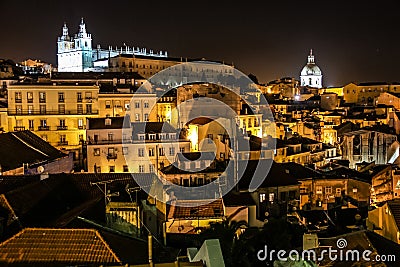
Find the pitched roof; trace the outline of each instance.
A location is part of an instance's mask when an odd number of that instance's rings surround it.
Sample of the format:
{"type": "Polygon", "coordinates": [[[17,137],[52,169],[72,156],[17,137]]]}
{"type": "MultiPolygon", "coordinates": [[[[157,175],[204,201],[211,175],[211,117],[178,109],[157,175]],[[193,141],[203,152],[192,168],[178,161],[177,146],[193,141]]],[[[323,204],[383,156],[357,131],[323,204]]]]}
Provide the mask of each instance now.
{"type": "Polygon", "coordinates": [[[175,205],[172,204],[169,213],[168,218],[181,219],[215,218],[224,216],[224,205],[222,199],[218,199],[213,201],[203,200],[177,200],[175,205]],[[191,205],[196,204],[195,207],[191,205]]]}
{"type": "Polygon", "coordinates": [[[0,244],[0,262],[6,263],[27,264],[39,264],[48,265],[61,264],[68,265],[91,264],[102,264],[119,263],[121,262],[117,256],[105,241],[98,231],[90,229],[60,229],[38,228],[26,228],[11,238],[0,244]]]}
{"type": "Polygon", "coordinates": [[[33,164],[52,161],[67,156],[67,155],[58,150],[36,135],[29,131],[21,131],[17,132],[12,132],[0,134],[0,163],[2,171],[11,170],[20,167],[22,167],[23,163],[33,164]],[[20,153],[10,153],[10,151],[17,151],[20,153]]]}

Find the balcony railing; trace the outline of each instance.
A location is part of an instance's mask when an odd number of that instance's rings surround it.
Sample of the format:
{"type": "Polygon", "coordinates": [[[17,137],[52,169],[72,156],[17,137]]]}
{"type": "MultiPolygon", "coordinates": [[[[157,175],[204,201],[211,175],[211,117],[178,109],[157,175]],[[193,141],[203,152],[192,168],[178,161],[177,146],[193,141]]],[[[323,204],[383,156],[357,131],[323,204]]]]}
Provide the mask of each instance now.
{"type": "Polygon", "coordinates": [[[81,129],[85,129],[85,126],[83,125],[79,126],[78,125],[78,129],[83,130],[81,129]]]}
{"type": "Polygon", "coordinates": [[[14,131],[24,131],[25,129],[25,127],[23,126],[15,126],[14,129],[14,131]]]}
{"type": "Polygon", "coordinates": [[[62,126],[57,126],[57,130],[67,130],[68,128],[68,126],[64,126],[66,125],[62,126]]]}
{"type": "Polygon", "coordinates": [[[91,110],[90,112],[86,111],[87,112],[80,110],[66,110],[62,112],[58,110],[45,110],[47,111],[41,110],[43,111],[37,110],[17,110],[19,111],[13,110],[9,110],[7,115],[96,115],[99,113],[98,110],[91,110]]]}
{"type": "Polygon", "coordinates": [[[60,146],[68,145],[68,141],[59,141],[58,144],[60,146]]]}
{"type": "Polygon", "coordinates": [[[48,126],[39,126],[38,129],[40,131],[47,131],[51,128],[48,126]]]}
{"type": "Polygon", "coordinates": [[[117,154],[115,153],[109,153],[111,154],[107,154],[107,159],[116,159],[117,158],[117,154]]]}

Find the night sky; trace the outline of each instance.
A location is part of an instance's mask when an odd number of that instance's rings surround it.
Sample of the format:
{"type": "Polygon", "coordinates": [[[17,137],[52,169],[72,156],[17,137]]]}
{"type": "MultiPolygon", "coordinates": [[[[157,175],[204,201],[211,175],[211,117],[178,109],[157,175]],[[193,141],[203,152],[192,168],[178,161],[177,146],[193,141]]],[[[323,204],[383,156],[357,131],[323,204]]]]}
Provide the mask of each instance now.
{"type": "Polygon", "coordinates": [[[84,17],[88,32],[92,34],[94,48],[99,43],[102,47],[130,45],[150,48],[156,50],[167,50],[172,57],[204,58],[234,63],[237,68],[247,74],[254,73],[262,83],[286,76],[298,78],[301,70],[306,61],[310,48],[314,50],[316,62],[323,71],[324,86],[340,86],[352,81],[400,81],[400,12],[395,2],[376,1],[369,3],[362,1],[265,1],[243,1],[239,4],[233,1],[156,1],[140,0],[114,1],[49,1],[45,0],[13,1],[0,0],[0,22],[1,28],[0,57],[19,61],[29,58],[39,59],[56,64],[56,42],[61,33],[64,20],[69,25],[70,34],[78,32],[80,18],[84,17]]]}

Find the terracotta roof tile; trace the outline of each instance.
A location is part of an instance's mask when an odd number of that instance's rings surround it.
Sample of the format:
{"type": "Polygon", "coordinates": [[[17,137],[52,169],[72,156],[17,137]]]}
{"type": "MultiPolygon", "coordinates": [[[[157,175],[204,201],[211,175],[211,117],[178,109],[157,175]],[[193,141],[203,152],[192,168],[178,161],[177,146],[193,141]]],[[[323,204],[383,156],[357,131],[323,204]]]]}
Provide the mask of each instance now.
{"type": "Polygon", "coordinates": [[[14,263],[27,264],[34,263],[71,264],[75,265],[79,264],[100,263],[104,264],[111,263],[120,263],[119,259],[104,240],[98,231],[90,229],[66,229],[26,228],[11,238],[0,244],[0,262],[7,263],[14,263]]]}

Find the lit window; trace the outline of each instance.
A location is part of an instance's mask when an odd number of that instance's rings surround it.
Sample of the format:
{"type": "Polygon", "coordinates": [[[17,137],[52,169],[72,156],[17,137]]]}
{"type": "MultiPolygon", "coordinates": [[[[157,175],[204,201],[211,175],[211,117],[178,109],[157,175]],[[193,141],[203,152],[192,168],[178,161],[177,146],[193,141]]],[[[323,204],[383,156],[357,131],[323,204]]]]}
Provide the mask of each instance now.
{"type": "Polygon", "coordinates": [[[265,202],[266,198],[266,194],[264,193],[260,193],[259,195],[260,203],[265,202]]]}

